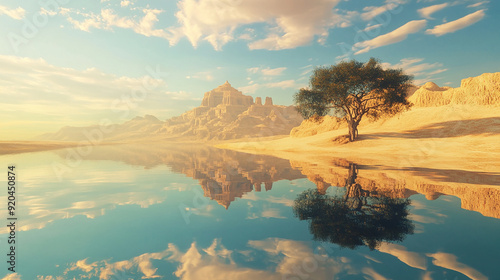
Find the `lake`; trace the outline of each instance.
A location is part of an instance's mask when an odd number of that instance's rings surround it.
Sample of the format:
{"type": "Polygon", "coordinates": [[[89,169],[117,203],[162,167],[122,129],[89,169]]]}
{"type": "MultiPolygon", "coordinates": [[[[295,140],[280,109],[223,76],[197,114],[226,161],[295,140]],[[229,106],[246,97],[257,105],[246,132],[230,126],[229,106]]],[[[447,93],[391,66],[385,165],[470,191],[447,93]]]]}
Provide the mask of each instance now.
{"type": "MultiPolygon", "coordinates": [[[[7,242],[10,231],[8,227],[1,227],[2,278],[10,279],[295,279],[499,279],[500,251],[500,174],[493,172],[475,172],[464,170],[441,170],[421,168],[393,168],[350,162],[339,156],[326,165],[282,159],[270,156],[249,154],[197,145],[161,146],[136,144],[64,149],[52,151],[0,156],[7,177],[7,166],[16,165],[16,219],[15,277],[8,274],[7,242]]],[[[2,194],[2,205],[8,204],[5,190],[2,194]]],[[[3,205],[2,218],[7,211],[3,205]]]]}

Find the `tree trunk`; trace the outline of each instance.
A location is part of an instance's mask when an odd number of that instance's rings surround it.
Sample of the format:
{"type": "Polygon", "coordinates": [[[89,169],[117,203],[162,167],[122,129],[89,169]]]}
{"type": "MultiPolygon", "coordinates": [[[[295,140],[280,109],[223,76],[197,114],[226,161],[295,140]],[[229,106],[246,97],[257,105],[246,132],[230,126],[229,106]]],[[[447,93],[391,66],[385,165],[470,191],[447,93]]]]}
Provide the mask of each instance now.
{"type": "Polygon", "coordinates": [[[357,125],[358,127],[359,122],[358,122],[351,120],[348,122],[349,132],[349,141],[352,142],[357,138],[358,134],[357,125]]]}

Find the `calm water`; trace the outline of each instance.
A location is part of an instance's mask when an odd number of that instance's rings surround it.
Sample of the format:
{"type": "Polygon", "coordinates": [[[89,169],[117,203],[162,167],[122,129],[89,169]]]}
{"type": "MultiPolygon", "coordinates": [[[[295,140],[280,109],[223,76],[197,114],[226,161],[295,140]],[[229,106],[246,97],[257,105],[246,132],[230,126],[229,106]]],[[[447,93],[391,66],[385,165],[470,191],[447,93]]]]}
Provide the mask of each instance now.
{"type": "MultiPolygon", "coordinates": [[[[16,164],[18,186],[17,193],[16,272],[21,279],[342,279],[500,279],[500,188],[497,174],[474,174],[458,171],[415,170],[415,174],[426,172],[441,180],[441,184],[429,184],[424,177],[397,178],[374,167],[338,160],[332,161],[332,166],[320,166],[264,156],[253,155],[198,146],[186,147],[108,146],[78,151],[73,149],[14,155],[0,156],[4,170],[10,164],[16,164]]],[[[2,260],[0,278],[9,279],[6,262],[8,228],[0,228],[2,260]]],[[[2,206],[2,222],[7,223],[5,206],[2,206]]],[[[5,190],[1,197],[2,204],[6,206],[5,190]]]]}

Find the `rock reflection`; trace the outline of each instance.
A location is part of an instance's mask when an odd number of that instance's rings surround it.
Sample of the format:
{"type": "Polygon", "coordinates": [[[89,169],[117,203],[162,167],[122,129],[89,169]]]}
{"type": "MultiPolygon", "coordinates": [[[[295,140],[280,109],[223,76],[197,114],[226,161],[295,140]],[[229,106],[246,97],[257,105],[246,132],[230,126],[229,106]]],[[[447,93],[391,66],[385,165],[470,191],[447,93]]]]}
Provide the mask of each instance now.
{"type": "Polygon", "coordinates": [[[317,189],[309,189],[298,195],[293,206],[294,214],[301,220],[308,220],[311,233],[316,241],[328,241],[351,249],[365,245],[372,250],[376,248],[384,241],[402,241],[409,234],[413,234],[414,226],[410,219],[408,207],[410,203],[410,199],[388,197],[376,191],[365,190],[357,181],[357,165],[352,163],[349,166],[349,175],[345,181],[345,192],[343,196],[331,196],[317,189]]]}
{"type": "Polygon", "coordinates": [[[258,192],[271,190],[274,182],[282,180],[294,180],[306,177],[298,170],[291,167],[289,160],[263,155],[255,155],[200,145],[167,145],[155,146],[136,144],[134,145],[123,145],[103,147],[99,147],[86,159],[103,160],[111,160],[121,161],[131,165],[138,165],[150,168],[162,165],[168,166],[173,172],[183,174],[199,181],[205,196],[215,201],[222,206],[228,209],[231,203],[245,194],[252,191],[258,192]]]}

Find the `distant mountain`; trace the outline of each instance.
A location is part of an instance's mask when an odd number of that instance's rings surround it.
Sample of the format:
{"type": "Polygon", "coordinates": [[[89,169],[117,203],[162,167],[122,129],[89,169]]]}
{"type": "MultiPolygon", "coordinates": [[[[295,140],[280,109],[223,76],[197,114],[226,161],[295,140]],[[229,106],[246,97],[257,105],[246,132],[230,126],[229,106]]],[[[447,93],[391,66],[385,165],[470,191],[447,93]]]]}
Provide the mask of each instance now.
{"type": "Polygon", "coordinates": [[[143,117],[137,117],[121,124],[109,125],[104,127],[96,125],[85,127],[74,127],[68,126],[61,128],[57,133],[47,133],[36,138],[39,140],[64,141],[72,141],[91,140],[99,137],[98,141],[105,140],[111,141],[130,140],[136,140],[141,139],[149,135],[154,135],[162,125],[165,123],[152,115],[146,115],[143,117]]]}
{"type": "Polygon", "coordinates": [[[280,135],[288,135],[293,127],[300,125],[303,119],[293,106],[286,106],[274,105],[272,99],[267,97],[263,105],[261,97],[257,97],[254,102],[253,97],[244,95],[227,82],[217,88],[205,93],[201,106],[188,111],[181,115],[164,121],[160,120],[153,116],[149,115],[138,117],[124,123],[102,127],[98,125],[86,127],[64,127],[55,133],[47,133],[36,138],[40,140],[75,141],[97,139],[111,141],[131,141],[145,139],[152,139],[156,140],[178,138],[194,140],[219,140],[261,137],[280,135]]]}

